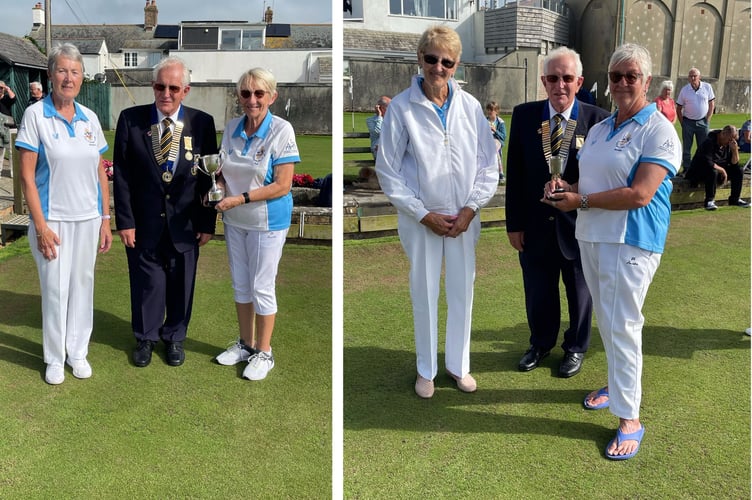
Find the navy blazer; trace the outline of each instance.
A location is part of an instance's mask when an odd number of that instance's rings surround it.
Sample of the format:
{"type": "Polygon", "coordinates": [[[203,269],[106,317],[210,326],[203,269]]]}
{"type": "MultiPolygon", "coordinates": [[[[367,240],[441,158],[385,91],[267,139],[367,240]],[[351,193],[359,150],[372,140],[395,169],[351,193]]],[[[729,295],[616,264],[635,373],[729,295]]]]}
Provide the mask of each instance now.
{"type": "Polygon", "coordinates": [[[157,247],[166,228],[177,251],[185,252],[196,246],[196,233],[214,233],[217,215],[216,209],[202,206],[201,198],[211,188],[211,181],[208,176],[193,169],[193,161],[186,158],[185,138],[190,136],[192,144],[192,156],[218,153],[216,133],[213,118],[205,112],[183,106],[183,129],[172,182],[168,184],[162,180],[162,167],[157,163],[152,148],[151,126],[155,110],[154,104],[131,107],[121,112],[116,129],[113,160],[114,166],[114,200],[117,229],[136,229],[136,248],[153,249],[157,247]]]}
{"type": "MultiPolygon", "coordinates": [[[[506,191],[505,204],[507,233],[523,231],[525,252],[541,255],[551,252],[551,245],[557,241],[564,257],[570,260],[577,258],[579,251],[575,236],[576,210],[564,212],[541,202],[544,186],[551,178],[543,150],[542,135],[542,123],[549,120],[548,100],[519,104],[513,111],[508,146],[506,169],[506,191]]],[[[579,175],[578,149],[590,128],[610,114],[603,109],[575,100],[577,122],[574,135],[571,142],[563,179],[570,184],[578,183],[579,175]]]]}

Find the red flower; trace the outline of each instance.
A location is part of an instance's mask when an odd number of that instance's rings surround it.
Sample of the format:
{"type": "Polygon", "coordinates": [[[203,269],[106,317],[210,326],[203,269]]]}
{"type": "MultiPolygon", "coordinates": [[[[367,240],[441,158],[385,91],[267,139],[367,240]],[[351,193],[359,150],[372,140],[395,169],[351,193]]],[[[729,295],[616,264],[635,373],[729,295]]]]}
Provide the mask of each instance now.
{"type": "Polygon", "coordinates": [[[314,183],[314,180],[311,175],[307,174],[293,174],[293,187],[312,187],[314,183]]]}

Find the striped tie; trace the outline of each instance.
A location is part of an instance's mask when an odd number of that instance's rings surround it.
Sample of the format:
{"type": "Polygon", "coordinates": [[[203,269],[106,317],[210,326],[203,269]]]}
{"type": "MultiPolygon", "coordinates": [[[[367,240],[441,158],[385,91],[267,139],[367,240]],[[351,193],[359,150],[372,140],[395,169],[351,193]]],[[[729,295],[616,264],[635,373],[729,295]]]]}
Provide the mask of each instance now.
{"type": "Polygon", "coordinates": [[[163,127],[163,131],[160,140],[160,149],[162,160],[166,161],[169,155],[171,145],[172,137],[172,132],[170,128],[172,121],[168,116],[162,122],[163,127]]]}
{"type": "Polygon", "coordinates": [[[556,114],[554,117],[555,124],[553,129],[551,133],[551,154],[554,156],[558,155],[560,151],[563,139],[563,129],[562,124],[563,116],[560,114],[556,114]]]}

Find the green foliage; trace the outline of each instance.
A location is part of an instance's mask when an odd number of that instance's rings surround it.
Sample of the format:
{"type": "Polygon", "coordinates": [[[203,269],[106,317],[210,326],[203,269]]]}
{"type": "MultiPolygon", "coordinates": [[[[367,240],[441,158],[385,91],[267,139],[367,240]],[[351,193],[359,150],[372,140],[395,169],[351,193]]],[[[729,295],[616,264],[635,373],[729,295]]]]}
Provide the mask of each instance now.
{"type": "Polygon", "coordinates": [[[252,382],[240,378],[244,365],[225,367],[212,361],[238,334],[237,324],[224,242],[212,241],[201,249],[193,314],[186,347],[186,364],[176,368],[165,365],[163,344],[157,347],[151,366],[136,369],[129,360],[134,341],[131,332],[127,264],[121,244],[97,261],[93,333],[88,356],[94,372],[92,379],[76,380],[66,367],[66,382],[56,387],[44,383],[44,364],[42,359],[40,302],[37,273],[26,242],[20,240],[0,252],[26,248],[26,252],[0,261],[0,425],[0,498],[328,498],[331,494],[331,248],[289,244],[285,247],[277,283],[279,307],[273,343],[276,365],[264,381],[252,382]]]}
{"type": "MultiPolygon", "coordinates": [[[[581,402],[587,393],[606,384],[607,376],[605,356],[596,323],[582,373],[568,380],[555,376],[563,353],[558,347],[532,373],[517,372],[517,364],[529,344],[519,261],[502,229],[483,229],[478,248],[470,366],[479,386],[477,394],[461,394],[443,370],[444,296],[440,298],[438,373],[434,398],[422,401],[414,394],[415,362],[411,308],[407,281],[408,263],[397,239],[344,242],[344,498],[750,498],[750,338],[742,333],[750,324],[750,210],[723,206],[713,214],[700,209],[673,214],[667,248],[645,303],[643,394],[641,418],[647,430],[639,456],[622,464],[606,460],[602,452],[614,435],[618,419],[608,411],[584,411],[581,402]]],[[[561,331],[568,326],[565,312],[561,331]]]]}

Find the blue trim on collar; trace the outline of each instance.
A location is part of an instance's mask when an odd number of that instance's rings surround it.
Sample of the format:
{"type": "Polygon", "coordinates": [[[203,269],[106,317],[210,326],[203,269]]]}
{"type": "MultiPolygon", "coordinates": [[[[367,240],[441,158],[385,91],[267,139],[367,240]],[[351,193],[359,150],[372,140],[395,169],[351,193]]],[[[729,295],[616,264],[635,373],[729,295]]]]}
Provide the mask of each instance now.
{"type": "MultiPolygon", "coordinates": [[[[631,121],[635,121],[640,125],[644,125],[652,114],[657,111],[656,103],[652,102],[646,106],[633,116],[622,123],[619,128],[623,127],[625,125],[631,121]]],[[[613,129],[618,112],[618,108],[607,119],[613,129]]]]}
{"type": "Polygon", "coordinates": [[[269,133],[271,128],[272,116],[272,112],[267,110],[267,113],[262,122],[258,130],[249,138],[245,132],[245,125],[249,117],[245,116],[239,122],[237,127],[231,136],[234,138],[241,138],[247,141],[248,140],[255,136],[264,139],[269,133]]]}
{"type": "MultiPolygon", "coordinates": [[[[43,100],[43,110],[45,118],[57,117],[66,122],[68,121],[60,115],[54,106],[51,95],[47,95],[43,100]]],[[[79,104],[74,101],[74,107],[75,111],[72,123],[78,120],[89,121],[87,117],[83,112],[79,104]]]]}

